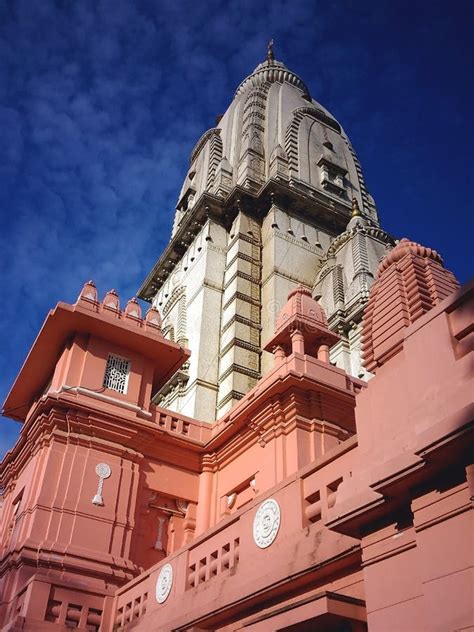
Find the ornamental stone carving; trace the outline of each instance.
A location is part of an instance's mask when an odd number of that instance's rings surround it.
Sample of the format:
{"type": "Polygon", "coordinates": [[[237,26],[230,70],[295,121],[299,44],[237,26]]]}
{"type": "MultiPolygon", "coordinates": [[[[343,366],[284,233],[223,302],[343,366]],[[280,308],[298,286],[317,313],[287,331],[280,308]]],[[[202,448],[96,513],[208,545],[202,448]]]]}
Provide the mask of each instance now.
{"type": "Polygon", "coordinates": [[[159,604],[164,603],[170,594],[173,582],[173,570],[171,564],[165,564],[162,568],[157,579],[156,588],[156,599],[159,604]]]}
{"type": "Polygon", "coordinates": [[[92,500],[92,503],[99,506],[103,506],[104,503],[102,494],[103,488],[104,480],[111,476],[111,469],[109,465],[105,463],[101,463],[96,466],[95,470],[98,477],[99,477],[98,486],[96,493],[92,500]]]}
{"type": "Polygon", "coordinates": [[[254,540],[258,547],[262,548],[266,548],[270,546],[277,536],[280,525],[280,508],[278,503],[273,499],[268,499],[262,503],[258,509],[254,519],[253,528],[253,534],[254,540]]]}

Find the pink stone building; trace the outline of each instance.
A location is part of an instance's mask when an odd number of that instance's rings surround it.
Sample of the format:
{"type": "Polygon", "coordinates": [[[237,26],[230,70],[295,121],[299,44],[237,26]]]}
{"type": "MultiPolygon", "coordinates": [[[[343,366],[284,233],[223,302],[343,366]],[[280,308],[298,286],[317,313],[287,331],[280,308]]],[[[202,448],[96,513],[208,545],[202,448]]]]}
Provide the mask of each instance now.
{"type": "Polygon", "coordinates": [[[86,283],[74,305],[59,303],[49,314],[4,404],[5,414],[24,423],[18,442],[1,463],[0,624],[8,631],[100,630],[227,631],[422,632],[474,629],[473,510],[474,484],[472,387],[474,284],[461,288],[435,251],[404,239],[397,244],[378,227],[375,207],[356,168],[344,168],[336,150],[344,138],[329,114],[313,103],[305,85],[270,55],[241,85],[235,96],[246,104],[243,139],[238,151],[217,156],[221,131],[200,139],[178,208],[174,233],[165,257],[159,260],[140,292],[153,303],[144,316],[135,298],[122,309],[113,289],[101,301],[93,282],[86,283]],[[318,124],[331,157],[318,158],[323,166],[312,201],[318,221],[295,201],[310,197],[302,174],[290,174],[299,137],[313,134],[318,124]],[[295,100],[294,93],[312,106],[295,103],[285,132],[289,145],[269,155],[267,130],[277,123],[269,99],[295,100]],[[199,292],[203,297],[197,330],[185,324],[199,292]],[[266,298],[278,298],[284,290],[288,295],[271,318],[265,316],[266,298]],[[324,257],[307,235],[319,230],[328,237],[324,257]],[[190,402],[215,418],[199,419],[183,413],[190,402]],[[285,239],[295,267],[292,272],[278,256],[285,239]],[[216,333],[217,365],[205,356],[216,333]],[[197,235],[183,236],[194,221],[197,235]],[[305,116],[315,122],[305,132],[305,116]]]}

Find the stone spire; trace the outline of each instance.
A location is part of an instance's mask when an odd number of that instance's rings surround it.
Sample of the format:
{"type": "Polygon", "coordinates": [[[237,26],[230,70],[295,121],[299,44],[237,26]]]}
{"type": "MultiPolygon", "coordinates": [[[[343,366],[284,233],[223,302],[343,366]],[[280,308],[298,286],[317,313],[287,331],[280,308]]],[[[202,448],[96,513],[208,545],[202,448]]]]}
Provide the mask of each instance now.
{"type": "Polygon", "coordinates": [[[352,197],[352,207],[351,218],[360,217],[361,217],[361,214],[358,202],[356,197],[352,197]]]}
{"type": "Polygon", "coordinates": [[[445,269],[440,255],[434,250],[423,246],[407,239],[402,239],[398,244],[384,259],[379,266],[377,279],[371,288],[369,300],[364,316],[362,338],[362,351],[363,363],[367,370],[374,372],[388,360],[402,349],[404,337],[404,330],[459,287],[459,283],[451,272],[445,269]]]}
{"type": "Polygon", "coordinates": [[[272,368],[274,358],[263,350],[262,343],[273,335],[278,306],[285,304],[287,293],[299,285],[310,289],[320,277],[321,303],[327,313],[330,329],[342,335],[339,354],[334,347],[330,360],[354,375],[360,376],[359,338],[347,332],[354,324],[361,326],[362,311],[379,261],[386,253],[387,238],[379,229],[375,203],[367,191],[358,159],[339,122],[320,104],[312,98],[306,83],[281,61],[275,59],[273,41],[269,42],[264,60],[240,83],[226,112],[213,128],[203,133],[191,153],[190,164],[176,206],[175,220],[170,242],[139,291],[139,297],[152,303],[163,314],[162,334],[170,339],[189,341],[191,359],[154,400],[161,405],[210,422],[222,416],[272,368]],[[360,211],[351,220],[351,212],[360,211]]]}
{"type": "Polygon", "coordinates": [[[273,48],[274,42],[273,38],[269,41],[267,51],[267,61],[269,65],[274,61],[274,55],[273,48]]]}

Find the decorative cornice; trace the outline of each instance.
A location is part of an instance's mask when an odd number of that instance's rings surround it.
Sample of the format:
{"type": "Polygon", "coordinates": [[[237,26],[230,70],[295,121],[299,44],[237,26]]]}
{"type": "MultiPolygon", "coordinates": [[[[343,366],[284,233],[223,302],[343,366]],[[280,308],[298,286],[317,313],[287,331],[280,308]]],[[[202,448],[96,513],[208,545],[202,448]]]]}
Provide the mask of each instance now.
{"type": "Polygon", "coordinates": [[[309,99],[309,91],[306,85],[301,78],[291,71],[281,62],[274,60],[270,62],[267,60],[257,66],[255,70],[241,82],[235,93],[234,98],[238,97],[253,88],[260,87],[267,83],[289,83],[302,91],[305,96],[309,99]]]}
{"type": "Polygon", "coordinates": [[[262,325],[240,315],[234,314],[230,319],[223,324],[221,330],[221,334],[225,333],[232,325],[236,322],[243,324],[251,328],[261,331],[262,325]]]}
{"type": "Polygon", "coordinates": [[[242,374],[252,378],[258,380],[261,376],[260,372],[238,364],[232,363],[219,377],[218,383],[220,384],[228,377],[234,373],[242,374]]]}
{"type": "Polygon", "coordinates": [[[242,300],[255,306],[260,307],[261,303],[259,300],[255,299],[252,296],[236,291],[223,306],[223,310],[226,310],[236,299],[242,300]]]}
{"type": "Polygon", "coordinates": [[[208,140],[215,136],[220,136],[221,132],[221,128],[213,128],[208,130],[200,137],[193,150],[191,154],[191,163],[193,163],[204,146],[208,140]]]}
{"type": "Polygon", "coordinates": [[[260,355],[262,352],[260,345],[255,345],[241,339],[234,337],[223,347],[219,354],[219,358],[222,358],[224,356],[235,346],[239,347],[256,354],[260,355]]]}
{"type": "Polygon", "coordinates": [[[224,291],[237,279],[241,279],[249,282],[253,284],[258,285],[261,278],[250,275],[238,270],[229,278],[225,280],[224,287],[224,291]]]}
{"type": "Polygon", "coordinates": [[[185,294],[185,288],[181,286],[173,289],[171,296],[167,300],[163,308],[162,309],[163,317],[167,316],[172,309],[175,305],[185,294]]]}
{"type": "Polygon", "coordinates": [[[360,224],[356,224],[353,228],[345,231],[333,240],[327,251],[326,258],[329,258],[336,255],[337,251],[346,243],[358,233],[364,234],[378,240],[388,246],[394,247],[395,243],[394,238],[380,228],[372,226],[364,226],[360,224]]]}
{"type": "MultiPolygon", "coordinates": [[[[258,220],[267,213],[272,204],[272,195],[278,196],[279,206],[290,209],[293,215],[306,221],[320,230],[324,230],[331,235],[337,234],[346,227],[350,217],[350,205],[343,201],[318,190],[293,177],[291,185],[275,178],[269,178],[256,193],[248,190],[239,185],[234,186],[225,200],[208,192],[204,192],[197,200],[192,210],[185,215],[177,231],[139,289],[138,296],[144,300],[151,301],[182,258],[188,246],[199,232],[208,217],[225,226],[228,231],[240,208],[258,220]]],[[[298,245],[303,245],[304,241],[297,241],[298,245]]]]}
{"type": "Polygon", "coordinates": [[[218,402],[217,407],[218,409],[221,408],[234,399],[236,400],[240,400],[246,395],[243,393],[238,391],[232,390],[223,398],[218,402]]]}

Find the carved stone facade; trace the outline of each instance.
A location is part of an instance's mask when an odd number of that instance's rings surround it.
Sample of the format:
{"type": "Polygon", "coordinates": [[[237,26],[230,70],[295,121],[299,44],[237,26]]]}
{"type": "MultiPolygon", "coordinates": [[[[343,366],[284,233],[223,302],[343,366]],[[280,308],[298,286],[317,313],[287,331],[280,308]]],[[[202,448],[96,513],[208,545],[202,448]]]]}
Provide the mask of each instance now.
{"type": "Polygon", "coordinates": [[[472,374],[474,347],[474,282],[460,289],[437,252],[405,239],[396,244],[379,226],[350,148],[330,116],[315,106],[301,80],[273,59],[270,49],[268,60],[243,82],[222,126],[205,134],[193,154],[194,168],[180,202],[172,241],[141,290],[154,303],[143,317],[134,297],[121,310],[119,296],[111,289],[100,302],[94,283],[86,283],[74,305],[60,303],[50,311],[4,403],[6,414],[23,424],[19,439],[0,464],[0,628],[6,632],[66,631],[73,628],[87,632],[206,632],[320,630],[326,632],[451,632],[474,629],[472,524],[474,492],[472,374]],[[321,137],[335,156],[302,150],[300,134],[318,145],[317,121],[328,128],[321,137]],[[246,105],[246,143],[229,131],[230,118],[238,122],[246,105]],[[339,194],[351,182],[359,188],[350,202],[339,194]],[[358,380],[360,351],[371,381],[358,380]],[[197,419],[171,409],[196,410],[197,419]]]}
{"type": "Polygon", "coordinates": [[[329,350],[341,337],[330,329],[323,309],[303,286],[291,291],[265,349],[273,358],[273,368],[213,426],[154,405],[149,399],[188,358],[187,351],[162,336],[159,314],[152,307],[143,320],[133,299],[122,312],[118,300],[98,302],[93,286],[87,283],[75,305],[59,304],[49,315],[4,405],[24,425],[19,440],[0,466],[3,491],[0,512],[0,627],[11,632],[61,631],[76,628],[93,632],[147,631],[316,630],[362,632],[453,632],[474,626],[472,600],[473,428],[472,424],[473,284],[457,292],[455,278],[443,267],[437,252],[403,240],[383,261],[369,295],[363,335],[364,358],[375,374],[368,384],[329,364],[329,350]],[[129,387],[124,393],[103,385],[110,353],[130,361],[129,387]]]}
{"type": "Polygon", "coordinates": [[[360,348],[362,328],[362,316],[368,300],[370,288],[374,281],[379,263],[394,244],[393,239],[384,231],[373,225],[361,215],[356,198],[353,200],[352,219],[343,233],[333,240],[325,255],[323,263],[317,276],[313,291],[314,295],[320,302],[328,316],[330,326],[341,335],[341,340],[331,349],[331,358],[336,364],[352,374],[362,378],[367,378],[371,375],[362,365],[360,348]]]}
{"type": "Polygon", "coordinates": [[[317,292],[328,312],[330,326],[343,336],[339,345],[332,353],[332,361],[355,375],[366,376],[360,365],[360,325],[363,308],[380,259],[395,242],[379,228],[375,203],[368,193],[357,156],[339,123],[312,97],[303,81],[271,55],[241,83],[229,107],[216,126],[202,135],[191,154],[190,166],[178,200],[170,244],[140,289],[140,295],[163,312],[165,333],[180,330],[192,353],[189,366],[157,395],[157,403],[210,422],[219,417],[255,385],[256,381],[271,368],[271,356],[262,349],[274,330],[275,316],[290,290],[300,284],[317,292]],[[354,202],[360,210],[360,222],[348,227],[354,202]],[[181,312],[174,306],[174,293],[182,292],[181,312]]]}

